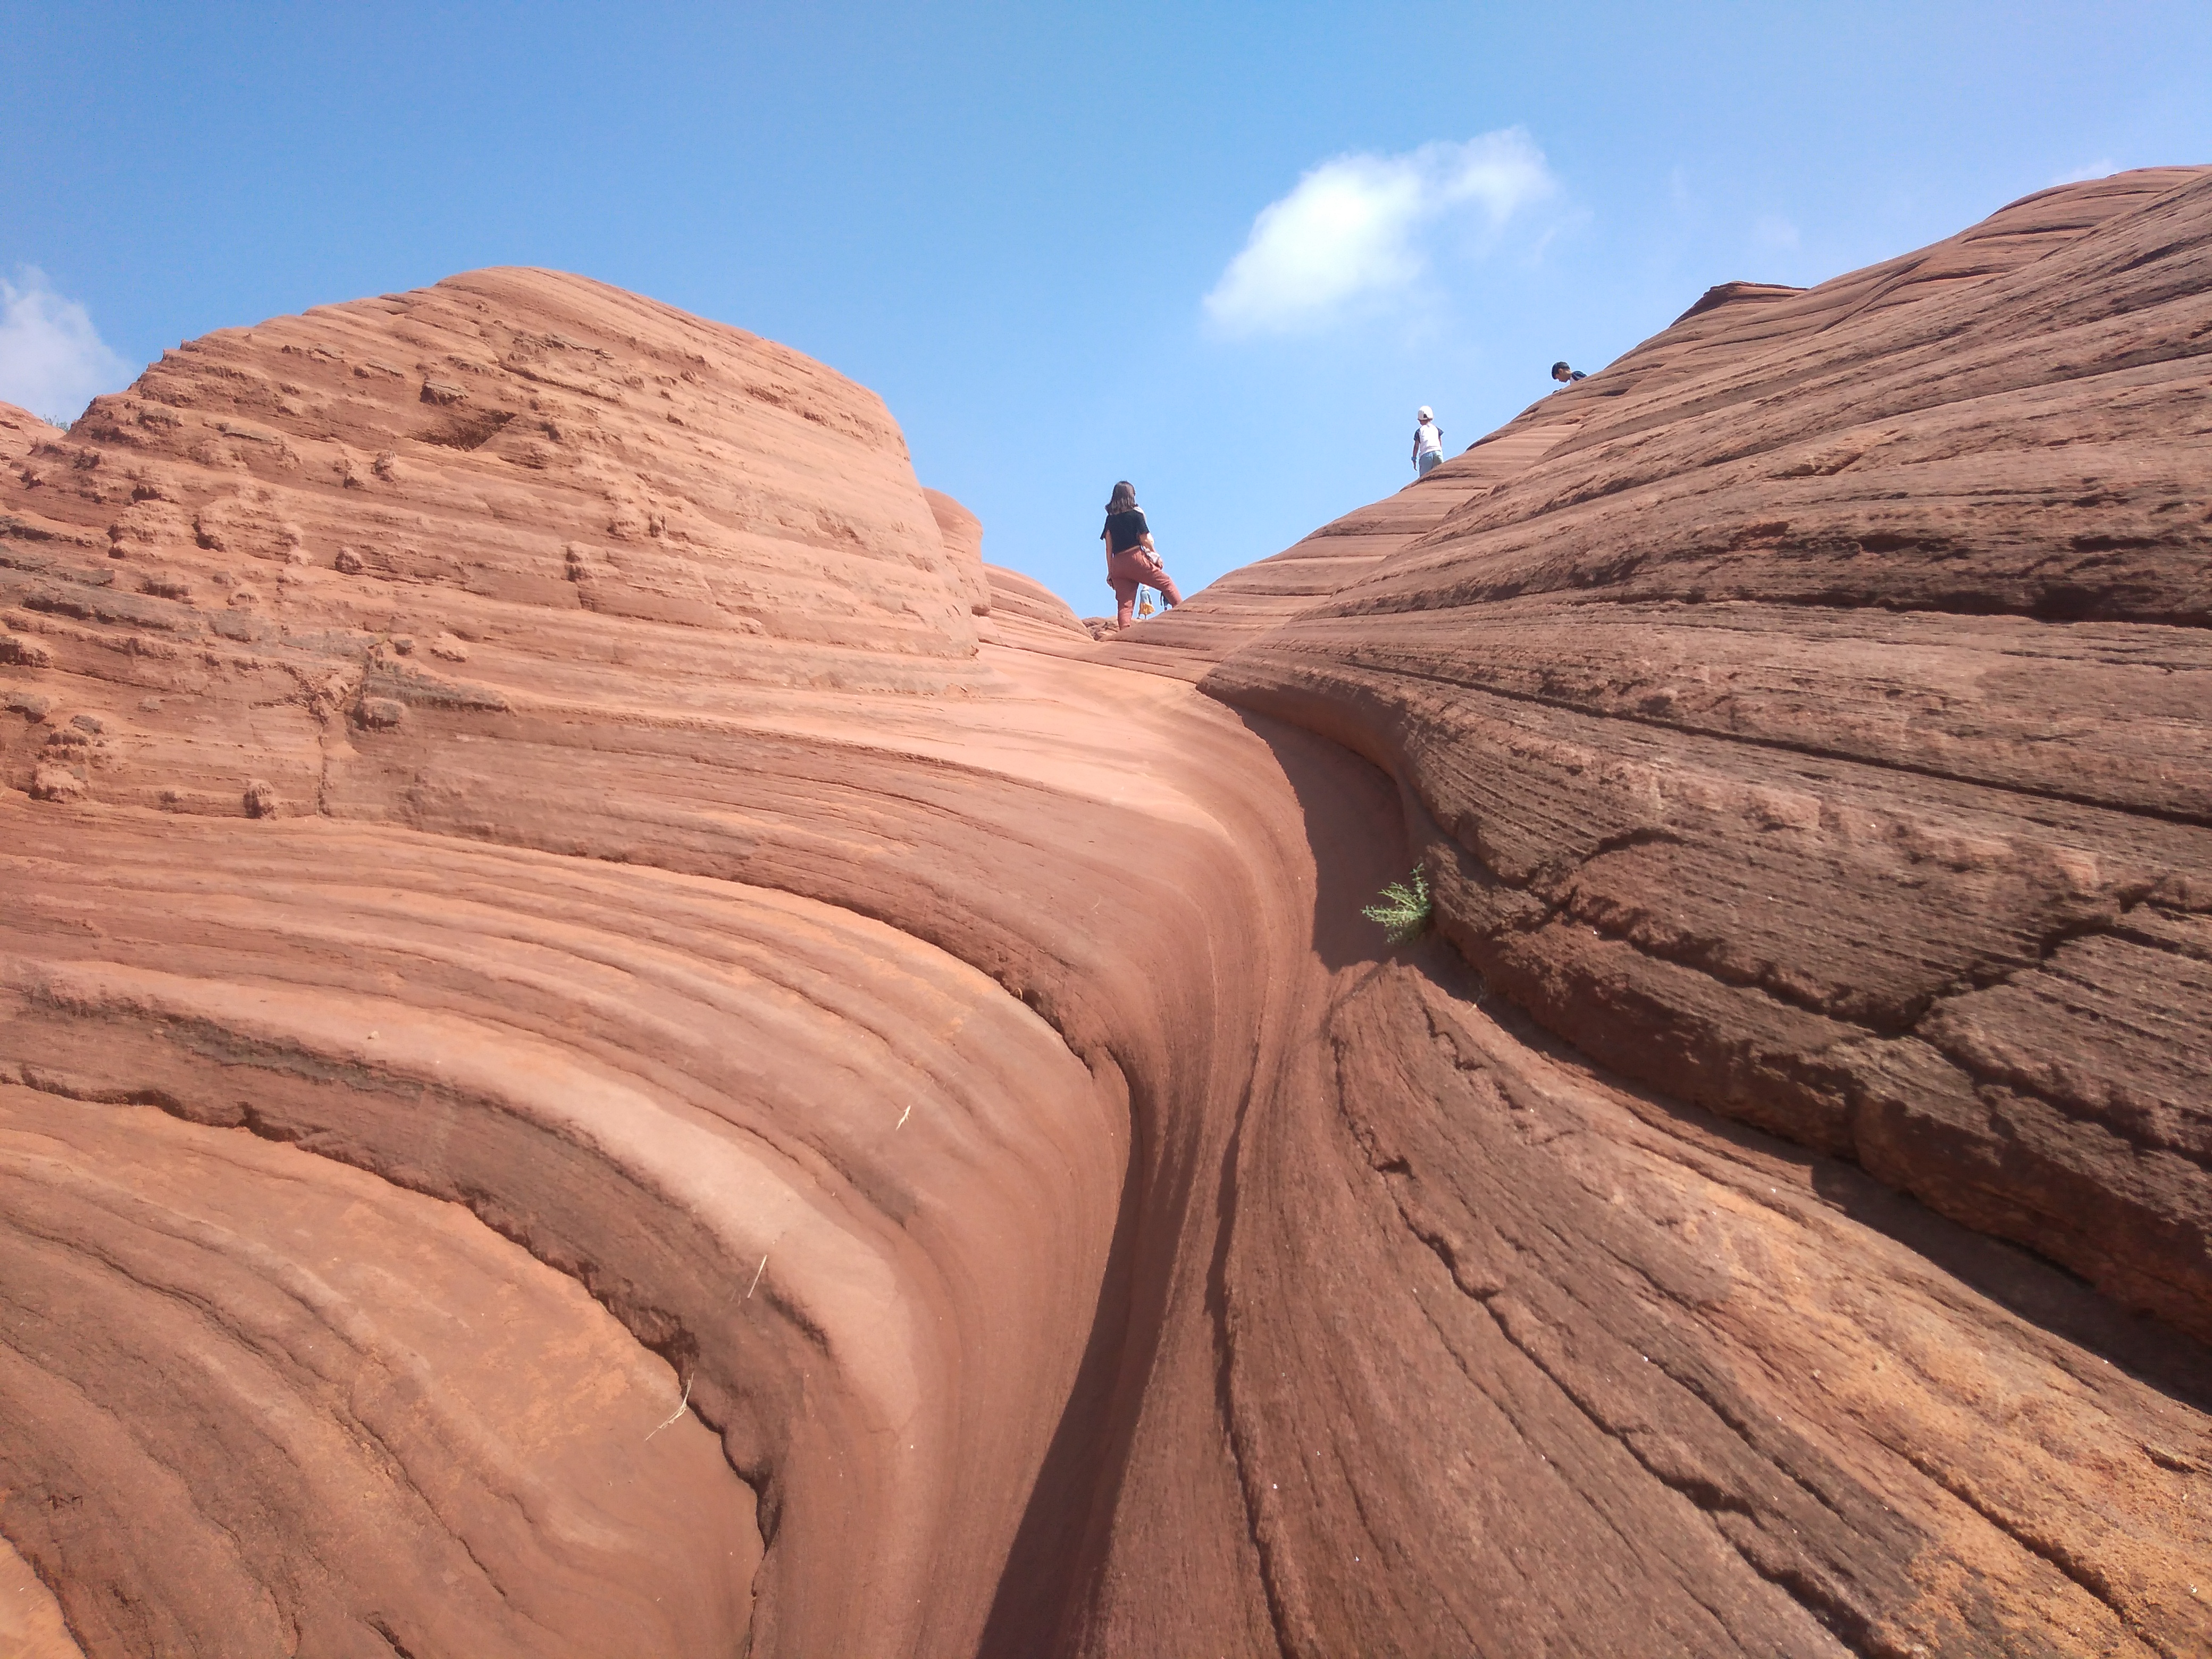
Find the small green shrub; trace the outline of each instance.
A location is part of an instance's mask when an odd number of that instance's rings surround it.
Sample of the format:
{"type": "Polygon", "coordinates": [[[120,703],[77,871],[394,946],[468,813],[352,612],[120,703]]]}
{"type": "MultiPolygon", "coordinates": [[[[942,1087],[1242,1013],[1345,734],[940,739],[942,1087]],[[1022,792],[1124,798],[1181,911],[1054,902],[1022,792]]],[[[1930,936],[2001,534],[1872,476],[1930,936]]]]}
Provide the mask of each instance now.
{"type": "Polygon", "coordinates": [[[1387,939],[1394,945],[1408,942],[1426,930],[1431,918],[1432,902],[1423,866],[1417,864],[1407,881],[1388,884],[1373,904],[1364,908],[1362,915],[1385,927],[1387,939]]]}

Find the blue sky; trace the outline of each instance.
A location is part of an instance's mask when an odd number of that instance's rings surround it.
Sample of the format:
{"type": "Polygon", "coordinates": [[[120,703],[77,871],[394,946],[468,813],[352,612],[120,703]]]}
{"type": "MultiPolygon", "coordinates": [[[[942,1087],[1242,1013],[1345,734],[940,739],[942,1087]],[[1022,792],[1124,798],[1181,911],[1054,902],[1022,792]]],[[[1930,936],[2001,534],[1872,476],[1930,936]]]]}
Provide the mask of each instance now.
{"type": "Polygon", "coordinates": [[[878,390],[905,428],[920,475],[981,515],[988,556],[1040,575],[1088,615],[1109,608],[1095,536],[1110,483],[1133,478],[1186,592],[1403,483],[1414,406],[1434,404],[1454,452],[1542,395],[1555,357],[1594,369],[1668,323],[1711,283],[1736,278],[1808,283],[1948,234],[2013,198],[2065,177],[2212,157],[2212,4],[2190,3],[1514,4],[1109,6],[124,5],[0,3],[0,118],[9,174],[0,208],[0,396],[64,416],[183,337],[492,264],[544,264],[582,272],[787,342],[878,390]]]}

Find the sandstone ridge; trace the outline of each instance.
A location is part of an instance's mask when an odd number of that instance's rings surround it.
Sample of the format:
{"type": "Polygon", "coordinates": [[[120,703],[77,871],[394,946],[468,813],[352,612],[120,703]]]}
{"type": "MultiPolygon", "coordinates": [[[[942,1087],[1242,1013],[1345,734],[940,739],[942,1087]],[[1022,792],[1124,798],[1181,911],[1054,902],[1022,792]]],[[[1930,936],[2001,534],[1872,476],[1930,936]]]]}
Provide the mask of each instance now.
{"type": "Polygon", "coordinates": [[[2212,1421],[2205,1383],[2204,743],[2209,174],[2171,169],[2045,192],[1936,247],[1803,293],[1740,284],[1412,486],[1106,644],[1030,579],[985,562],[975,516],[918,483],[881,402],[796,353],[574,276],[498,270],[194,341],[68,432],[0,420],[0,1631],[40,1653],[502,1654],[2193,1654],[2212,1644],[2212,1421]],[[1358,907],[1419,858],[1437,881],[1440,933],[1391,951],[1358,907]]]}
{"type": "Polygon", "coordinates": [[[1237,651],[1203,684],[1231,699],[1300,719],[1389,767],[1420,799],[1447,930],[1491,981],[1589,1053],[1670,1092],[1854,1160],[1970,1224],[2033,1246],[2135,1306],[2212,1338],[2212,433],[2204,355],[2212,319],[2212,179],[2167,170],[2034,196],[1945,244],[1811,290],[1720,289],[1612,369],[1531,411],[1528,429],[1571,434],[1297,617],[1237,651]]]}

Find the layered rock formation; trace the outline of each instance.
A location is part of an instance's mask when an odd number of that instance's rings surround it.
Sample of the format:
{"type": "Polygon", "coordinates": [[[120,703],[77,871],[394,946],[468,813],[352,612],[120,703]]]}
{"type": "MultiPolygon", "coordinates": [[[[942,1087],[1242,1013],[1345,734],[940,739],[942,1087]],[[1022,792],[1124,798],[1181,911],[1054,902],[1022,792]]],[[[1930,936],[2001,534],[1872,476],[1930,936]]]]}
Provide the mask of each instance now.
{"type": "Polygon", "coordinates": [[[2212,179],[2172,172],[2033,198],[1950,244],[1814,291],[1719,290],[1667,334],[1402,492],[1104,646],[1027,579],[985,565],[973,515],[921,488],[877,399],[793,353],[574,277],[499,270],[208,337],[15,458],[1,481],[0,1533],[55,1601],[36,1640],[92,1654],[2160,1653],[2212,1644],[2212,1461],[2202,1325],[2204,1084],[2188,991],[2207,877],[2194,681],[2208,496],[2202,361],[2212,179]],[[1437,879],[1443,937],[1390,951],[1358,907],[1419,856],[1437,879]]]}
{"type": "MultiPolygon", "coordinates": [[[[1605,375],[1551,400],[1580,418],[1569,439],[1292,623],[1237,651],[1206,684],[1231,699],[1297,718],[1388,765],[1420,799],[1447,930],[1489,980],[1586,1051],[1661,1089],[1854,1160],[1967,1224],[2026,1243],[2200,1337],[2212,1337],[2212,410],[2207,404],[2212,180],[2168,171],[2033,197],[1947,243],[1811,290],[1721,289],[1605,375]]],[[[1547,404],[1522,429],[1558,430],[1547,404]]]]}
{"type": "Polygon", "coordinates": [[[982,529],[980,520],[960,502],[942,492],[927,489],[923,491],[951,566],[958,574],[960,586],[969,598],[970,611],[978,616],[988,616],[993,609],[994,588],[981,556],[982,529]]]}

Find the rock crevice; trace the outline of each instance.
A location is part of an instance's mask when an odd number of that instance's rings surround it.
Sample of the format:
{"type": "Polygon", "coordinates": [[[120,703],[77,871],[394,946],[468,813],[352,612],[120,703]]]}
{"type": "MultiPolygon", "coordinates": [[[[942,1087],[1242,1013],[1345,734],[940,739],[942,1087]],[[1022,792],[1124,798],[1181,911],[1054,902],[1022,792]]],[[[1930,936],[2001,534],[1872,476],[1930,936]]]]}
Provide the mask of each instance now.
{"type": "Polygon", "coordinates": [[[983,551],[975,517],[921,484],[879,400],[781,347],[572,276],[493,270],[191,342],[64,434],[0,413],[0,1565],[52,1588],[41,1654],[2193,1654],[2212,1642],[2208,1366],[2208,767],[2203,332],[2212,179],[2174,168],[2042,193],[1936,246],[1803,292],[1738,284],[1410,486],[1111,641],[983,551]],[[1435,892],[1436,932],[1394,950],[1359,908],[1419,860],[1435,892]]]}

